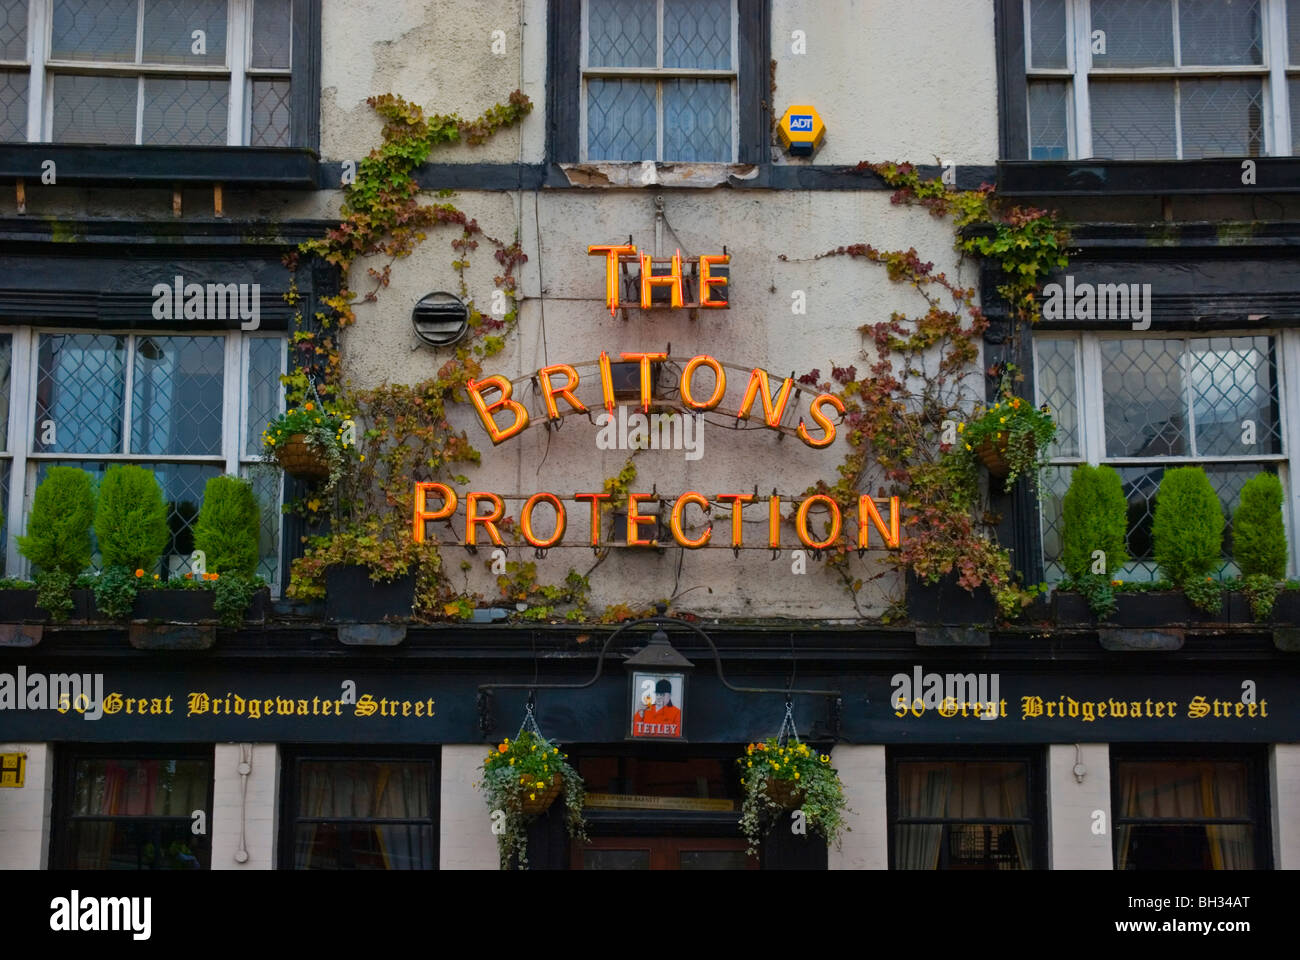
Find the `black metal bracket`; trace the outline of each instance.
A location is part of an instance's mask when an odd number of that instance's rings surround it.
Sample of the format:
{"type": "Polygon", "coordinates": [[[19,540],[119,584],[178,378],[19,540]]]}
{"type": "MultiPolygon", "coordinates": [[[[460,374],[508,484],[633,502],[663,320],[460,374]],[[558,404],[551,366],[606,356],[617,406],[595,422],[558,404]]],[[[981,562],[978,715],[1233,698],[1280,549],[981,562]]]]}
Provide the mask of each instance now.
{"type": "Polygon", "coordinates": [[[670,625],[684,627],[706,642],[712,653],[718,678],[724,687],[734,692],[784,696],[788,699],[795,695],[820,696],[828,698],[829,727],[831,739],[838,739],[841,726],[843,695],[839,690],[788,688],[761,688],[736,686],[729,682],[723,673],[721,654],[712,639],[703,630],[686,620],[666,616],[667,605],[659,601],[656,605],[656,616],[626,622],[607,637],[599,652],[595,673],[591,679],[580,683],[487,683],[478,685],[478,705],[480,729],[487,735],[495,728],[491,707],[491,691],[502,689],[526,689],[530,691],[529,703],[534,704],[536,690],[576,690],[592,687],[602,676],[605,660],[612,642],[626,630],[645,625],[665,626],[670,625]]]}

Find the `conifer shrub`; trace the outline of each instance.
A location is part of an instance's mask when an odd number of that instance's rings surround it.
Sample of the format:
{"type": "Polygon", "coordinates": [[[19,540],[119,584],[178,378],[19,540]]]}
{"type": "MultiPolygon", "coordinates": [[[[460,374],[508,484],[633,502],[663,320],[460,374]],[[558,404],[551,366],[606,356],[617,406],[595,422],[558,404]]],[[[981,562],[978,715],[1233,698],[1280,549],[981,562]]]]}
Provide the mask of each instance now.
{"type": "Polygon", "coordinates": [[[1261,574],[1279,582],[1286,575],[1287,545],[1282,513],[1283,493],[1281,482],[1275,474],[1262,472],[1249,480],[1242,488],[1240,503],[1232,521],[1233,557],[1243,577],[1261,574]]]}
{"type": "Polygon", "coordinates": [[[1119,474],[1112,467],[1083,464],[1074,468],[1070,484],[1062,502],[1063,541],[1062,562],[1067,573],[1073,580],[1093,573],[1107,577],[1125,565],[1129,559],[1126,549],[1127,515],[1128,506],[1119,474]],[[1105,569],[1093,570],[1095,551],[1101,551],[1105,569]]]}
{"type": "Polygon", "coordinates": [[[219,476],[208,480],[194,535],[195,548],[204,552],[208,571],[251,578],[255,575],[259,557],[260,511],[251,483],[234,476],[219,476]]]}
{"type": "Polygon", "coordinates": [[[1185,589],[1189,582],[1203,580],[1221,560],[1225,519],[1219,500],[1203,468],[1194,466],[1166,469],[1158,490],[1152,531],[1155,559],[1164,575],[1177,586],[1185,589]]]}
{"type": "Polygon", "coordinates": [[[35,491],[27,525],[27,535],[18,537],[18,549],[39,571],[63,573],[71,581],[90,565],[92,558],[91,528],[95,517],[95,499],[91,475],[77,467],[53,466],[35,491]]]}
{"type": "Polygon", "coordinates": [[[167,510],[160,486],[151,470],[133,465],[118,465],[108,469],[101,483],[99,499],[95,517],[95,528],[104,568],[119,566],[131,571],[139,569],[148,574],[155,569],[170,537],[167,521],[167,510]]]}

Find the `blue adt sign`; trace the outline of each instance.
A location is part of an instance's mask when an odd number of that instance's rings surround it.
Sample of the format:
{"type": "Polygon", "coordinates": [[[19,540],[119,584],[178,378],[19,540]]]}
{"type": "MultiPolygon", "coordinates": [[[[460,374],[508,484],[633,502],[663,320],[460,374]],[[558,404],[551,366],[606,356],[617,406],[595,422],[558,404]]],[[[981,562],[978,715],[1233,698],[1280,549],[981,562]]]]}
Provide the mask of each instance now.
{"type": "Polygon", "coordinates": [[[813,119],[811,115],[791,115],[790,120],[790,127],[791,131],[805,131],[810,132],[813,128],[813,119]]]}

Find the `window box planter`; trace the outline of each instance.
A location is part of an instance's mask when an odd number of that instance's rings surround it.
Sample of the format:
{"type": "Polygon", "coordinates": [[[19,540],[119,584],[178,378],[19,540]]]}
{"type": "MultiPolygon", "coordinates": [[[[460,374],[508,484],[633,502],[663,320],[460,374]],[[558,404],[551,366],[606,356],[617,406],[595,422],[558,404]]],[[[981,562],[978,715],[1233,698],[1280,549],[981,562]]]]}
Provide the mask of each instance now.
{"type": "Polygon", "coordinates": [[[0,622],[7,623],[35,622],[48,620],[48,615],[36,605],[37,590],[33,589],[0,589],[0,622]]]}
{"type": "Polygon", "coordinates": [[[1080,592],[1055,590],[1052,596],[1052,619],[1057,625],[1064,626],[1086,625],[1090,626],[1096,624],[1096,618],[1085,596],[1080,592]]]}
{"type": "MultiPolygon", "coordinates": [[[[47,623],[52,622],[48,612],[36,604],[38,590],[34,589],[0,589],[0,623],[42,622],[47,623]]],[[[93,620],[99,618],[92,589],[72,589],[71,594],[74,608],[69,612],[68,620],[93,620]]]]}
{"type": "Polygon", "coordinates": [[[413,613],[415,578],[412,573],[387,582],[371,581],[369,568],[358,565],[332,567],[326,571],[326,620],[340,623],[378,623],[388,620],[410,620],[413,613]]]}
{"type": "Polygon", "coordinates": [[[1153,627],[1199,620],[1207,615],[1193,606],[1182,591],[1151,591],[1147,592],[1124,592],[1116,595],[1117,609],[1106,622],[1125,627],[1153,627]]]}
{"type": "Polygon", "coordinates": [[[1279,594],[1274,604],[1271,617],[1271,622],[1292,626],[1300,626],[1300,590],[1291,590],[1283,589],[1279,594]]]}
{"type": "Polygon", "coordinates": [[[138,592],[133,609],[133,619],[138,620],[178,623],[197,623],[214,621],[216,617],[213,607],[215,594],[209,589],[163,589],[143,589],[138,592]]]}
{"type": "Polygon", "coordinates": [[[966,625],[976,623],[993,623],[997,618],[997,610],[991,594],[987,587],[981,586],[972,593],[958,584],[958,574],[951,573],[940,579],[939,583],[930,584],[918,578],[909,570],[906,575],[906,599],[909,618],[916,623],[955,625],[966,625]]]}

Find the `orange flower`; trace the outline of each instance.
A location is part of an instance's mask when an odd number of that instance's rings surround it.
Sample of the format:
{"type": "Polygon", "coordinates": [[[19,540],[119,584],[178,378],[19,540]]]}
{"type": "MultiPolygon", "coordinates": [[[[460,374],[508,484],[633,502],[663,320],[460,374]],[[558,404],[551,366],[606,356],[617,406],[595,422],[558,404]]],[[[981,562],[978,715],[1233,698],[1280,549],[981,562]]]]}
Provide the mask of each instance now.
{"type": "Polygon", "coordinates": [[[133,575],[137,578],[142,578],[144,574],[143,569],[136,569],[133,575]]]}
{"type": "Polygon", "coordinates": [[[184,574],[184,578],[187,580],[192,580],[193,576],[193,572],[188,572],[184,574]]]}
{"type": "Polygon", "coordinates": [[[307,402],[304,406],[304,410],[309,411],[314,409],[313,403],[307,402]]]}
{"type": "Polygon", "coordinates": [[[501,754],[507,752],[508,746],[504,743],[498,744],[498,750],[501,754]]]}

